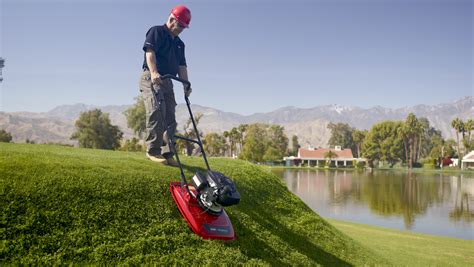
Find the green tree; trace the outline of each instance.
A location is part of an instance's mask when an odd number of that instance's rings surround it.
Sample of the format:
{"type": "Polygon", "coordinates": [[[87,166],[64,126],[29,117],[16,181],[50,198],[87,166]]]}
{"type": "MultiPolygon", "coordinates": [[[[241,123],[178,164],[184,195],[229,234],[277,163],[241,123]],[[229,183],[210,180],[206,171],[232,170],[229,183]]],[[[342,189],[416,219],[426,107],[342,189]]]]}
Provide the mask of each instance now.
{"type": "Polygon", "coordinates": [[[432,147],[429,154],[430,157],[435,159],[444,158],[444,148],[443,148],[445,141],[441,136],[433,136],[431,139],[431,145],[432,147]]]}
{"type": "Polygon", "coordinates": [[[471,132],[474,131],[474,120],[472,119],[468,119],[464,124],[464,129],[467,134],[467,135],[463,140],[463,144],[467,151],[469,151],[474,150],[474,140],[471,140],[471,132]]]}
{"type": "Polygon", "coordinates": [[[464,136],[464,124],[462,120],[458,118],[456,118],[451,122],[451,126],[455,129],[456,133],[457,143],[457,151],[459,163],[458,165],[459,169],[461,166],[460,162],[462,158],[462,156],[460,146],[460,142],[459,133],[462,133],[464,136]]]}
{"type": "Polygon", "coordinates": [[[455,146],[456,148],[456,141],[452,139],[445,140],[440,136],[433,136],[432,140],[432,144],[433,146],[429,154],[431,158],[438,159],[441,167],[442,167],[441,161],[445,158],[453,158],[456,153],[455,146]]]}
{"type": "Polygon", "coordinates": [[[263,161],[268,162],[272,162],[282,160],[281,154],[279,150],[274,147],[271,146],[267,148],[263,156],[263,161]]]}
{"type": "Polygon", "coordinates": [[[283,126],[277,125],[272,125],[267,128],[269,145],[267,146],[275,148],[278,153],[278,160],[282,160],[288,150],[288,138],[285,133],[285,129],[283,126]]]}
{"type": "Polygon", "coordinates": [[[8,143],[12,141],[12,135],[10,133],[3,129],[1,129],[0,132],[0,142],[6,142],[8,143]]]}
{"type": "Polygon", "coordinates": [[[402,122],[396,121],[384,121],[378,123],[373,126],[367,135],[362,146],[363,146],[362,153],[363,157],[367,158],[368,163],[370,167],[374,167],[374,161],[387,161],[392,166],[398,161],[403,158],[403,142],[399,134],[399,129],[402,125],[402,122]]]}
{"type": "Polygon", "coordinates": [[[455,157],[456,153],[456,141],[453,139],[446,139],[444,143],[444,156],[447,157],[451,158],[455,157]]]}
{"type": "Polygon", "coordinates": [[[268,143],[266,147],[266,150],[272,148],[273,151],[270,154],[274,156],[271,160],[272,161],[277,161],[282,160],[286,153],[287,153],[289,140],[285,134],[284,131],[284,127],[283,127],[279,125],[272,125],[268,127],[267,128],[267,137],[268,143]]]}
{"type": "Polygon", "coordinates": [[[228,131],[224,131],[223,136],[225,137],[227,144],[228,142],[229,156],[232,157],[236,154],[237,145],[239,142],[240,138],[240,134],[237,128],[235,127],[228,131]]]}
{"type": "Polygon", "coordinates": [[[397,135],[400,140],[401,140],[403,145],[404,157],[402,157],[402,161],[408,164],[409,156],[409,130],[404,123],[397,129],[397,135]]]}
{"type": "Polygon", "coordinates": [[[417,145],[418,143],[418,146],[416,150],[416,157],[415,162],[419,160],[422,156],[427,154],[430,150],[429,143],[429,133],[430,127],[429,122],[427,118],[418,118],[418,122],[420,127],[420,130],[417,145]]]}
{"type": "Polygon", "coordinates": [[[443,140],[442,135],[440,130],[435,129],[435,128],[430,126],[428,119],[424,118],[420,118],[419,121],[423,126],[423,131],[421,135],[420,134],[420,139],[418,153],[418,158],[425,158],[430,157],[432,149],[440,144],[440,140],[443,140]]]}
{"type": "Polygon", "coordinates": [[[284,133],[284,127],[277,125],[272,125],[257,123],[246,126],[246,131],[243,143],[242,153],[240,153],[239,158],[251,161],[259,162],[268,161],[277,161],[281,160],[288,150],[288,143],[289,141],[287,137],[284,133]]]}
{"type": "Polygon", "coordinates": [[[298,155],[298,151],[301,146],[300,146],[299,142],[298,137],[297,135],[293,135],[292,138],[292,148],[289,154],[292,156],[296,156],[298,155]]]}
{"type": "Polygon", "coordinates": [[[249,125],[246,129],[246,133],[243,147],[242,152],[239,157],[245,160],[251,161],[262,162],[266,149],[266,130],[264,124],[253,124],[249,125]]]}
{"type": "Polygon", "coordinates": [[[232,128],[229,134],[229,137],[231,141],[230,144],[232,146],[231,148],[231,152],[230,156],[233,157],[238,153],[237,150],[237,145],[240,141],[241,137],[241,133],[239,132],[238,128],[234,127],[235,128],[232,128]]]}
{"type": "Polygon", "coordinates": [[[210,133],[206,135],[205,135],[203,140],[204,144],[204,148],[206,152],[209,156],[224,156],[225,152],[227,149],[226,141],[224,135],[220,135],[216,133],[210,133]]]}
{"type": "Polygon", "coordinates": [[[335,124],[331,122],[331,123],[328,124],[327,128],[330,129],[331,133],[331,137],[328,141],[328,145],[331,147],[340,146],[343,148],[349,148],[351,149],[353,154],[357,153],[356,152],[356,146],[353,140],[352,134],[355,129],[349,126],[348,124],[344,123],[339,123],[335,124]]]}
{"type": "Polygon", "coordinates": [[[108,113],[104,113],[99,109],[95,109],[81,113],[79,119],[75,123],[76,131],[72,134],[71,139],[78,140],[80,147],[102,149],[115,149],[120,147],[120,140],[122,139],[123,133],[119,130],[118,126],[111,125],[108,113]]]}
{"type": "Polygon", "coordinates": [[[231,156],[233,151],[232,150],[232,145],[231,141],[229,137],[230,137],[230,132],[228,131],[224,131],[223,133],[223,137],[224,137],[227,144],[230,144],[227,147],[230,149],[229,154],[229,156],[231,156]]]}
{"type": "Polygon", "coordinates": [[[248,124],[242,124],[237,127],[238,135],[238,142],[240,147],[239,152],[242,152],[247,129],[248,128],[248,124]]]}
{"type": "Polygon", "coordinates": [[[424,132],[423,126],[416,117],[413,113],[409,113],[405,121],[401,127],[404,136],[408,142],[408,168],[413,168],[413,162],[417,162],[417,156],[418,142],[420,142],[420,135],[424,132]]]}
{"type": "Polygon", "coordinates": [[[135,98],[136,101],[134,105],[133,105],[125,111],[122,113],[126,116],[127,122],[128,127],[133,130],[136,135],[140,138],[142,138],[142,136],[146,129],[146,112],[144,102],[142,97],[140,96],[139,96],[135,98]]]}

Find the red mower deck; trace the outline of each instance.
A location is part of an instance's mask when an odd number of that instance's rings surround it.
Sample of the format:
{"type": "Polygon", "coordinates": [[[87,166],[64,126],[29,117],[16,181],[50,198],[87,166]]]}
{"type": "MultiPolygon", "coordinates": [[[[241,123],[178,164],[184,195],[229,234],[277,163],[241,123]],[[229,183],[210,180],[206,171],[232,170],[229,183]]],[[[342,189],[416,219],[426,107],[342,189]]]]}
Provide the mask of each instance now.
{"type": "MultiPolygon", "coordinates": [[[[224,209],[220,215],[213,215],[208,213],[201,208],[194,197],[190,196],[186,189],[181,182],[170,182],[170,190],[174,200],[177,205],[179,210],[193,232],[205,239],[217,239],[231,241],[236,239],[235,233],[233,229],[232,224],[224,209]]],[[[188,185],[193,194],[197,194],[192,185],[188,185]]]]}

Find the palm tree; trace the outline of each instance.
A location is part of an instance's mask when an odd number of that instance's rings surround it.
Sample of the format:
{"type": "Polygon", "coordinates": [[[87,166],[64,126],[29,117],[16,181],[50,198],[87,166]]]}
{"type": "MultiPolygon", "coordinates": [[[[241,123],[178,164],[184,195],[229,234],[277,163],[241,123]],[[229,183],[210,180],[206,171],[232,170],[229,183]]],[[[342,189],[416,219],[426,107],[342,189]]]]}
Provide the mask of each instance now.
{"type": "Polygon", "coordinates": [[[419,136],[419,138],[417,152],[416,161],[421,158],[422,147],[423,143],[424,140],[429,139],[429,135],[428,132],[430,128],[428,119],[426,118],[421,118],[418,120],[420,129],[419,136]]]}
{"type": "MultiPolygon", "coordinates": [[[[226,143],[230,143],[230,140],[228,141],[230,135],[229,131],[225,131],[224,130],[223,135],[225,139],[226,143]]],[[[230,145],[228,146],[230,149],[230,156],[232,156],[232,147],[230,145]]]]}
{"type": "Polygon", "coordinates": [[[397,129],[398,136],[403,140],[404,147],[405,153],[405,161],[407,164],[408,167],[409,165],[409,150],[408,146],[409,140],[408,134],[409,136],[409,130],[405,123],[403,123],[401,127],[397,129]]]}
{"type": "Polygon", "coordinates": [[[225,137],[226,141],[227,144],[228,142],[228,147],[230,151],[229,156],[232,157],[233,157],[236,152],[237,148],[236,149],[236,144],[239,142],[240,136],[239,130],[235,127],[228,131],[224,131],[223,136],[225,137]]]}
{"type": "Polygon", "coordinates": [[[403,128],[401,134],[407,138],[409,147],[408,166],[411,169],[413,166],[413,162],[417,161],[416,157],[416,154],[417,144],[420,140],[420,136],[423,131],[423,127],[422,125],[413,113],[409,113],[405,122],[403,126],[401,127],[403,128]]]}
{"type": "Polygon", "coordinates": [[[471,143],[471,131],[473,131],[474,129],[474,120],[472,119],[468,119],[464,124],[465,131],[467,132],[468,136],[466,140],[464,140],[464,147],[469,150],[470,150],[474,149],[474,148],[471,143]]]}
{"type": "Polygon", "coordinates": [[[233,157],[235,153],[236,155],[237,153],[237,149],[236,145],[239,141],[240,137],[240,134],[237,128],[235,127],[233,128],[232,128],[229,134],[231,154],[230,156],[233,157]]]}
{"type": "Polygon", "coordinates": [[[451,126],[456,130],[457,143],[458,161],[458,165],[459,169],[461,166],[461,162],[462,156],[461,158],[460,144],[459,133],[463,133],[464,135],[464,124],[462,120],[458,118],[456,118],[451,122],[451,126]]]}
{"type": "Polygon", "coordinates": [[[414,160],[413,162],[418,162],[419,158],[419,150],[421,150],[421,148],[420,146],[422,142],[422,136],[425,130],[424,125],[419,121],[421,120],[417,120],[413,133],[414,135],[414,145],[413,150],[414,156],[413,154],[414,160]]]}
{"type": "Polygon", "coordinates": [[[238,126],[239,138],[240,147],[240,151],[242,151],[243,150],[243,146],[245,142],[245,134],[247,130],[248,126],[248,124],[242,124],[238,126]]]}
{"type": "Polygon", "coordinates": [[[363,142],[363,141],[368,133],[368,131],[366,130],[354,130],[352,133],[352,138],[355,144],[356,144],[357,152],[357,157],[360,158],[361,152],[360,154],[360,149],[363,142]]]}

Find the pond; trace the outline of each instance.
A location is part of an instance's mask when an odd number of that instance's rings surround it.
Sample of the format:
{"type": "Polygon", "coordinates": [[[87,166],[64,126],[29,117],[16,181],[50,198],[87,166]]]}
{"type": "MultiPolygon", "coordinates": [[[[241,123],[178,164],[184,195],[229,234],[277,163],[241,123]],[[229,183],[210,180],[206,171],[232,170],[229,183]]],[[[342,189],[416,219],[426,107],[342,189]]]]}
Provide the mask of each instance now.
{"type": "Polygon", "coordinates": [[[272,171],[283,179],[290,191],[299,196],[307,205],[321,216],[341,220],[396,229],[407,230],[434,235],[446,236],[474,240],[474,174],[449,175],[436,173],[411,173],[400,171],[376,171],[372,172],[313,170],[273,169],[272,171]]]}

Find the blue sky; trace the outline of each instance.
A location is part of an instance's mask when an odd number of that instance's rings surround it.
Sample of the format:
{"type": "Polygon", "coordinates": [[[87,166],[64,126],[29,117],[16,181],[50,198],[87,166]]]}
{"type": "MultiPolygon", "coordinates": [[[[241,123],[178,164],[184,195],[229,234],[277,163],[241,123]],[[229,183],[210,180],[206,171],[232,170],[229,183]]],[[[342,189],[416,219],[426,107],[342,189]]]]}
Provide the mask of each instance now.
{"type": "MultiPolygon", "coordinates": [[[[132,104],[138,93],[138,83],[143,57],[142,47],[148,27],[163,24],[174,5],[184,3],[191,9],[193,18],[189,29],[180,36],[185,43],[190,80],[193,85],[192,102],[230,112],[245,114],[270,111],[285,106],[309,107],[334,104],[356,106],[367,108],[378,105],[395,108],[420,104],[436,104],[454,101],[464,96],[473,95],[473,0],[350,0],[278,1],[222,0],[208,1],[40,0],[1,0],[0,41],[0,56],[6,59],[0,97],[0,111],[47,111],[59,105],[81,103],[93,105],[109,105],[132,104]]],[[[182,102],[182,89],[175,89],[178,102],[182,102]]]]}

